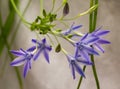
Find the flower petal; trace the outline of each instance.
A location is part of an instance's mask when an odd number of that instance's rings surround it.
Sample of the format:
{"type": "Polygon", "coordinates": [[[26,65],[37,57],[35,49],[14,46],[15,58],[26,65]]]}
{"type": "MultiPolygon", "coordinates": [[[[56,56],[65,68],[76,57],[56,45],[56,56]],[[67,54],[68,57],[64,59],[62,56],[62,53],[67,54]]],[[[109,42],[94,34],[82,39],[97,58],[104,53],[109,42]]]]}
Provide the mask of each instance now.
{"type": "Polygon", "coordinates": [[[88,61],[84,60],[77,59],[77,61],[86,65],[93,65],[93,63],[88,61]]]}
{"type": "Polygon", "coordinates": [[[28,49],[27,50],[27,51],[32,52],[36,49],[36,46],[33,46],[28,49]]]}
{"type": "Polygon", "coordinates": [[[108,41],[103,39],[101,39],[97,41],[97,43],[102,44],[108,44],[112,43],[108,41]]]}
{"type": "Polygon", "coordinates": [[[80,51],[82,57],[86,59],[86,61],[91,62],[88,54],[86,51],[82,50],[83,51],[80,51]]]}
{"type": "Polygon", "coordinates": [[[98,44],[97,43],[93,45],[96,49],[104,53],[105,52],[103,48],[98,44]]]}
{"type": "Polygon", "coordinates": [[[88,34],[88,33],[84,35],[81,39],[81,41],[82,41],[87,38],[88,34]]]}
{"type": "Polygon", "coordinates": [[[97,42],[99,39],[98,37],[90,37],[86,39],[83,41],[87,44],[91,45],[97,42]]]}
{"type": "Polygon", "coordinates": [[[73,78],[74,80],[75,78],[75,69],[72,63],[71,65],[71,70],[73,78]]]}
{"type": "Polygon", "coordinates": [[[50,46],[46,46],[46,49],[50,51],[52,50],[52,47],[50,46]]]}
{"type": "Polygon", "coordinates": [[[72,27],[73,30],[75,30],[83,26],[81,25],[76,26],[72,27]]]}
{"type": "Polygon", "coordinates": [[[24,64],[25,62],[25,57],[21,56],[23,57],[18,57],[13,60],[10,64],[12,66],[19,66],[24,64]]]}
{"type": "Polygon", "coordinates": [[[91,47],[84,46],[85,51],[86,51],[91,54],[98,55],[100,54],[97,52],[91,47]]]}
{"type": "Polygon", "coordinates": [[[107,34],[111,31],[105,30],[100,30],[96,31],[95,35],[98,36],[102,36],[107,34]]]}
{"type": "Polygon", "coordinates": [[[85,77],[85,75],[83,71],[79,65],[75,62],[75,65],[74,65],[76,69],[76,70],[81,76],[85,77]]]}
{"type": "Polygon", "coordinates": [[[43,49],[39,49],[37,53],[33,56],[33,59],[36,60],[39,56],[42,50],[43,49]]]}
{"type": "Polygon", "coordinates": [[[45,53],[43,53],[45,58],[48,63],[49,63],[49,56],[47,50],[42,51],[45,53]]]}
{"type": "Polygon", "coordinates": [[[47,43],[46,42],[46,38],[42,39],[43,44],[47,43]]]}
{"type": "Polygon", "coordinates": [[[25,78],[28,72],[29,68],[29,62],[28,60],[24,66],[23,74],[24,78],[25,78]]]}
{"type": "Polygon", "coordinates": [[[10,52],[15,55],[17,56],[21,56],[25,54],[24,53],[20,51],[12,50],[10,52]]]}

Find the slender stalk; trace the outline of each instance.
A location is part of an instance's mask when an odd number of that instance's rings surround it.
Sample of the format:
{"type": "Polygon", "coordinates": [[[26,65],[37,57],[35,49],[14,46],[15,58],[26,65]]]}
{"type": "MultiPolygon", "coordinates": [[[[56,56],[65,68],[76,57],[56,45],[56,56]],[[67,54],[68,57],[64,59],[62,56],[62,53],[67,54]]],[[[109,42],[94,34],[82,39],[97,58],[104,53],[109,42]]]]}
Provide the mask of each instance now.
{"type": "MultiPolygon", "coordinates": [[[[13,43],[16,36],[16,34],[19,28],[21,23],[21,19],[20,19],[15,28],[15,32],[13,34],[15,35],[12,36],[10,45],[12,45],[12,43],[13,43]]],[[[23,17],[28,8],[32,0],[29,0],[22,14],[23,17]]]]}
{"type": "MultiPolygon", "coordinates": [[[[89,32],[92,32],[93,30],[92,23],[93,25],[93,18],[94,12],[92,12],[91,14],[90,12],[89,19],[89,32]]],[[[90,6],[91,8],[94,4],[93,5],[94,0],[90,0],[90,6]]]]}
{"type": "MultiPolygon", "coordinates": [[[[97,8],[94,12],[93,11],[91,15],[90,13],[89,21],[90,19],[89,28],[89,32],[93,32],[94,31],[96,27],[97,17],[97,8]]],[[[99,80],[97,74],[96,68],[94,60],[94,56],[92,54],[91,56],[91,61],[92,61],[94,65],[92,65],[92,68],[94,76],[96,83],[97,89],[100,89],[99,80]]],[[[95,4],[98,4],[98,0],[91,0],[91,6],[95,4]]]]}
{"type": "Polygon", "coordinates": [[[43,14],[43,0],[40,0],[40,15],[42,18],[43,14]]]}
{"type": "Polygon", "coordinates": [[[30,23],[25,20],[18,9],[17,8],[14,2],[14,0],[11,0],[11,2],[15,10],[22,20],[26,25],[30,25],[30,23]]]}
{"type": "MultiPolygon", "coordinates": [[[[97,17],[97,10],[99,9],[96,9],[96,10],[91,13],[90,12],[89,19],[89,32],[93,32],[94,31],[96,27],[97,17]]],[[[97,74],[96,68],[94,60],[94,56],[92,54],[91,56],[91,61],[92,61],[94,65],[92,65],[92,68],[94,76],[96,83],[97,89],[100,89],[99,80],[97,74]]],[[[90,7],[92,7],[95,3],[95,5],[98,4],[98,0],[90,0],[90,7]]],[[[82,81],[82,77],[81,76],[78,84],[77,89],[80,89],[80,86],[82,81]]],[[[86,66],[84,66],[83,71],[85,71],[86,66]]]]}
{"type": "MultiPolygon", "coordinates": [[[[22,79],[18,68],[14,67],[18,80],[20,87],[20,89],[23,89],[22,79]]],[[[13,58],[14,60],[14,58],[10,52],[9,49],[10,51],[10,47],[3,33],[2,36],[3,38],[2,39],[4,40],[6,47],[8,51],[8,53],[12,62],[13,58]]]]}

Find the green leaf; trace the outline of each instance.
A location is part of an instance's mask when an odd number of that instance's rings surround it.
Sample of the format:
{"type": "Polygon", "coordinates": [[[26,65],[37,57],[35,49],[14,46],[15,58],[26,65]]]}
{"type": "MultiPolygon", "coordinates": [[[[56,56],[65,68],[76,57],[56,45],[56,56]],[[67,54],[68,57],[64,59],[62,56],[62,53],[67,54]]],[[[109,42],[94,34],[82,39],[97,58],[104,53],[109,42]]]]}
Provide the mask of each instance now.
{"type": "Polygon", "coordinates": [[[61,46],[62,45],[58,44],[55,50],[56,53],[57,51],[57,53],[61,51],[61,46]]]}
{"type": "MultiPolygon", "coordinates": [[[[13,29],[11,29],[14,23],[15,15],[15,13],[14,8],[13,8],[10,6],[11,2],[9,2],[10,9],[10,13],[9,13],[4,25],[3,26],[1,29],[0,40],[0,56],[1,54],[5,44],[4,42],[4,38],[7,39],[9,35],[12,30],[13,29]]],[[[18,5],[18,0],[15,0],[16,5],[18,5]]]]}

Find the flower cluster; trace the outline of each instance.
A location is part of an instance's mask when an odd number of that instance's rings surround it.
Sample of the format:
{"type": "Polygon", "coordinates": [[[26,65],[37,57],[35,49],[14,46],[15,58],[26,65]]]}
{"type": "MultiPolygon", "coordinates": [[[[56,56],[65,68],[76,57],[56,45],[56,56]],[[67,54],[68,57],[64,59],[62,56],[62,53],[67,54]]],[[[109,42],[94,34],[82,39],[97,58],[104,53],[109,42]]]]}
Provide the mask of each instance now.
{"type": "Polygon", "coordinates": [[[24,78],[25,78],[27,74],[29,69],[31,69],[31,66],[33,59],[34,61],[38,59],[38,58],[42,51],[42,53],[43,53],[45,58],[48,63],[49,63],[49,53],[48,55],[49,51],[53,50],[52,49],[51,46],[46,43],[46,39],[45,38],[41,41],[43,42],[39,42],[35,39],[32,39],[32,42],[35,43],[35,46],[33,46],[26,50],[21,49],[16,51],[17,50],[11,50],[11,54],[12,53],[17,56],[19,56],[13,60],[10,65],[13,66],[19,66],[24,64],[24,68],[23,73],[24,78]]]}
{"type": "MultiPolygon", "coordinates": [[[[110,44],[110,42],[101,37],[109,33],[109,31],[105,30],[101,30],[101,28],[96,29],[94,32],[90,33],[83,34],[81,36],[77,34],[81,34],[82,33],[77,32],[77,33],[74,31],[78,29],[83,26],[82,25],[74,26],[74,24],[73,23],[69,30],[64,31],[60,31],[56,33],[55,31],[51,32],[53,34],[57,36],[59,36],[63,38],[70,42],[73,46],[75,50],[74,55],[70,55],[64,48],[61,48],[62,51],[66,56],[68,60],[69,64],[73,77],[74,80],[75,78],[75,72],[78,72],[81,76],[85,77],[85,75],[80,65],[80,64],[87,65],[93,65],[92,61],[90,59],[90,55],[99,55],[98,51],[100,51],[104,53],[104,49],[100,46],[103,44],[110,44]],[[77,41],[73,41],[75,40],[71,39],[75,37],[79,37],[79,40],[77,41]],[[70,34],[71,36],[71,37],[69,36],[70,34]],[[58,34],[59,32],[59,35],[58,34]]],[[[26,77],[27,74],[29,69],[31,69],[32,62],[37,60],[42,52],[45,58],[48,63],[50,62],[49,59],[49,53],[52,49],[52,46],[47,44],[45,37],[40,43],[37,39],[32,39],[32,41],[35,45],[31,47],[26,50],[21,49],[16,51],[14,50],[13,50],[10,52],[17,56],[19,56],[11,62],[11,66],[19,66],[24,64],[23,76],[26,77]]],[[[59,48],[61,47],[59,44],[59,48]]]]}
{"type": "MultiPolygon", "coordinates": [[[[99,52],[98,54],[97,50],[103,52],[104,54],[104,49],[100,46],[103,44],[110,44],[110,42],[102,38],[102,36],[103,36],[109,33],[109,31],[107,30],[101,30],[101,28],[96,29],[94,32],[90,33],[87,33],[82,36],[79,41],[71,43],[73,44],[75,48],[75,52],[74,56],[73,56],[66,54],[67,56],[68,62],[69,62],[73,77],[74,80],[75,78],[75,69],[81,76],[85,77],[85,75],[83,71],[79,65],[81,63],[85,65],[91,65],[93,64],[90,59],[90,55],[99,55],[99,52]]],[[[68,35],[72,33],[72,32],[82,26],[79,25],[74,27],[72,25],[70,29],[63,33],[63,35],[68,35]]],[[[75,35],[74,33],[73,36],[75,35]]]]}

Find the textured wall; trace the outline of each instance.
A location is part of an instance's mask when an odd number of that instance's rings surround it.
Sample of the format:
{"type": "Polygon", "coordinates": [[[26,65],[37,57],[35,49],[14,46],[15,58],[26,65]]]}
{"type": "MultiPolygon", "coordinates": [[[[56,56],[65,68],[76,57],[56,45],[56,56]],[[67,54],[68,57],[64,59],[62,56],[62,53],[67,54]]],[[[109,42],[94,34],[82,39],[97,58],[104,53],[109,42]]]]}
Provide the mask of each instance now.
{"type": "MultiPolygon", "coordinates": [[[[120,12],[119,13],[120,4],[120,0],[98,0],[100,1],[100,5],[98,13],[98,22],[97,27],[101,26],[105,29],[111,30],[110,34],[105,38],[112,42],[112,44],[104,47],[106,51],[105,55],[101,53],[101,54],[100,58],[99,56],[95,57],[96,66],[100,82],[101,88],[102,89],[120,89],[120,69],[119,71],[120,65],[120,57],[119,59],[120,51],[120,47],[119,49],[120,41],[120,31],[119,27],[120,23],[120,16],[119,18],[120,12]]],[[[25,87],[25,89],[75,89],[77,85],[79,79],[79,75],[78,74],[76,80],[73,80],[69,69],[68,63],[66,59],[63,55],[61,52],[61,54],[57,54],[53,52],[50,55],[51,63],[50,65],[45,62],[44,58],[40,57],[40,60],[39,60],[33,64],[32,69],[28,74],[28,76],[24,79],[23,79],[25,87]]],[[[28,29],[22,24],[15,39],[14,48],[17,49],[21,47],[26,48],[30,47],[31,43],[31,38],[36,38],[35,33],[32,32],[28,29]]],[[[9,62],[4,75],[0,80],[0,89],[19,89],[14,71],[10,66],[9,68],[9,62]]],[[[72,14],[68,16],[73,16],[79,12],[83,12],[85,10],[89,7],[89,0],[70,0],[71,10],[70,14],[72,14]]],[[[83,80],[82,84],[81,89],[96,89],[95,82],[93,76],[92,70],[90,66],[88,66],[86,70],[86,79],[83,80]]],[[[39,0],[32,0],[32,2],[25,16],[25,18],[29,21],[35,20],[35,16],[39,15],[39,0]]],[[[88,31],[88,15],[82,17],[78,20],[76,20],[75,24],[83,24],[84,26],[81,31],[84,32],[88,31]]],[[[21,12],[25,6],[27,2],[27,0],[21,0],[21,12]]],[[[45,7],[46,7],[48,11],[50,7],[49,2],[52,0],[43,0],[48,3],[45,3],[45,7]]],[[[64,45],[69,51],[70,46],[68,45],[64,45]]],[[[61,40],[62,43],[64,43],[64,40],[61,40]]],[[[56,8],[59,4],[59,2],[57,6],[56,4],[56,8]]],[[[60,0],[56,1],[60,2],[60,0]]]]}

